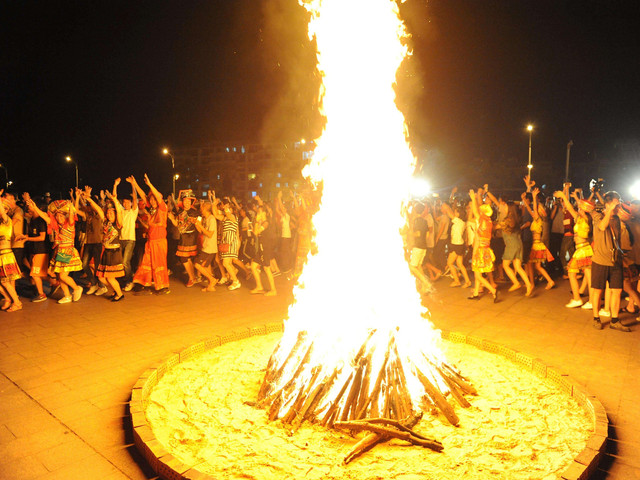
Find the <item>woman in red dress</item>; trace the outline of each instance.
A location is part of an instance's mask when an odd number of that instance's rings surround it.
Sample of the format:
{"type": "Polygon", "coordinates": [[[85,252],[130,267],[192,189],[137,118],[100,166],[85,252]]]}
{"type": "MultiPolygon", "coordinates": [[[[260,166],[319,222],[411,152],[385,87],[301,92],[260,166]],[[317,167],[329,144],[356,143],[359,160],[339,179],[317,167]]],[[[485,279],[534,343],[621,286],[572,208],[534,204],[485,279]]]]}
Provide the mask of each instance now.
{"type": "Polygon", "coordinates": [[[498,299],[498,294],[497,289],[482,275],[493,271],[495,257],[494,253],[490,247],[493,226],[491,218],[492,212],[490,205],[486,204],[478,205],[475,191],[470,189],[471,206],[474,217],[477,221],[477,225],[472,260],[472,269],[474,273],[475,281],[473,295],[468,299],[478,299],[479,295],[480,287],[483,286],[492,293],[494,304],[498,299]]]}
{"type": "Polygon", "coordinates": [[[143,178],[150,190],[148,197],[133,178],[134,186],[140,197],[145,200],[149,212],[147,240],[143,257],[133,279],[133,283],[146,287],[154,285],[156,293],[160,294],[169,293],[169,279],[167,267],[167,207],[163,200],[162,194],[152,185],[146,173],[143,178]]]}

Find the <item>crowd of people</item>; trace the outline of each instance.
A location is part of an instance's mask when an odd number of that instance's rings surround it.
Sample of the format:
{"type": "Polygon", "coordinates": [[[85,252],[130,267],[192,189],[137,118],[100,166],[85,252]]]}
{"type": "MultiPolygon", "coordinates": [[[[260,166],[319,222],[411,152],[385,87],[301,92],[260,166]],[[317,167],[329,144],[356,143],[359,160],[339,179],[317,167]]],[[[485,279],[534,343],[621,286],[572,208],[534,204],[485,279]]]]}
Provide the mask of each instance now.
{"type": "Polygon", "coordinates": [[[609,328],[625,332],[632,330],[620,320],[619,313],[637,314],[640,310],[638,274],[640,267],[640,199],[625,203],[616,191],[604,191],[602,183],[596,182],[584,196],[582,190],[566,182],[562,189],[545,196],[526,175],[522,194],[516,199],[492,192],[488,184],[461,196],[454,187],[448,200],[433,198],[410,202],[405,211],[406,223],[403,232],[410,269],[423,292],[428,292],[434,282],[445,276],[451,277],[450,287],[472,288],[469,300],[478,300],[485,291],[491,295],[493,302],[498,302],[501,291],[499,284],[505,282],[511,284],[507,291],[513,293],[524,288],[524,295],[529,298],[538,284],[544,284],[544,290],[553,289],[560,278],[570,281],[571,295],[566,308],[581,308],[592,312],[594,328],[603,329],[602,317],[610,317],[609,328]],[[623,295],[628,301],[621,309],[623,295]]]}
{"type": "MultiPolygon", "coordinates": [[[[264,201],[258,196],[244,202],[232,197],[217,198],[214,191],[209,191],[199,200],[191,189],[164,198],[145,173],[143,188],[132,175],[126,179],[131,191],[124,194],[119,177],[110,189],[94,194],[91,187],[72,190],[66,200],[34,199],[26,192],[22,194],[22,205],[14,192],[0,193],[0,291],[3,295],[2,310],[12,312],[22,309],[22,297],[38,303],[55,298],[58,304],[77,302],[85,295],[108,296],[113,303],[123,300],[128,291],[138,295],[170,293],[169,275],[181,276],[187,289],[199,285],[202,292],[213,292],[218,285],[236,291],[244,282],[252,294],[277,295],[274,278],[284,272],[291,280],[299,276],[313,246],[311,217],[320,203],[316,193],[299,194],[279,192],[273,201],[264,201]],[[28,283],[31,293],[16,290],[16,282],[28,283]]],[[[463,195],[454,188],[448,200],[433,198],[410,202],[404,212],[407,222],[402,231],[409,268],[424,293],[443,277],[451,277],[450,287],[472,288],[469,300],[477,300],[488,291],[495,303],[505,294],[499,284],[508,282],[507,295],[519,291],[529,298],[541,282],[548,291],[562,278],[569,281],[571,297],[565,307],[592,311],[594,328],[603,329],[601,317],[610,317],[609,328],[627,332],[631,329],[620,320],[620,312],[640,313],[638,274],[640,262],[640,200],[624,203],[619,194],[596,185],[585,195],[569,183],[546,197],[527,175],[522,194],[515,200],[491,191],[488,183],[463,195]],[[627,300],[624,310],[620,307],[623,295],[627,300]]]]}
{"type": "Polygon", "coordinates": [[[290,279],[299,276],[312,244],[311,216],[317,201],[314,196],[279,192],[272,202],[263,201],[258,195],[246,203],[231,197],[217,198],[213,190],[198,200],[192,190],[181,190],[177,199],[172,194],[164,199],[145,173],[146,192],[133,176],[126,178],[131,192],[119,196],[120,178],[116,179],[112,189],[93,194],[92,187],[70,190],[68,199],[52,201],[47,195],[38,201],[25,191],[21,202],[14,193],[0,191],[0,289],[3,296],[2,311],[13,312],[22,309],[25,296],[33,302],[42,302],[58,297],[57,303],[64,304],[80,301],[83,295],[107,296],[113,302],[120,302],[130,290],[137,295],[170,293],[169,275],[183,276],[187,288],[200,284],[202,292],[211,292],[221,285],[232,291],[241,288],[241,282],[249,282],[250,293],[271,296],[277,295],[274,277],[285,273],[290,279]],[[30,292],[18,295],[15,283],[28,281],[30,292]]]}

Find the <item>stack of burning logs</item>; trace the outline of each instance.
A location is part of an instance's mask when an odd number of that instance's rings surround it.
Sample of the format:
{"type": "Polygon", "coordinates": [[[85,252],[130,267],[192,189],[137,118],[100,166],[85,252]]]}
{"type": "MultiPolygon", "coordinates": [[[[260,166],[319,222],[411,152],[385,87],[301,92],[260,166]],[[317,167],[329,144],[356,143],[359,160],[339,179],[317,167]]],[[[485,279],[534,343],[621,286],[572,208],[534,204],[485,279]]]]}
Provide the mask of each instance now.
{"type": "Polygon", "coordinates": [[[441,412],[451,425],[457,426],[460,420],[445,396],[450,395],[464,409],[470,406],[464,394],[477,395],[476,389],[460,373],[445,363],[436,362],[424,352],[418,362],[408,358],[403,363],[396,340],[397,330],[391,331],[382,363],[376,371],[372,359],[377,341],[372,341],[378,331],[371,330],[363,344],[346,366],[351,371],[343,373],[344,366],[310,363],[315,344],[306,331],[299,332],[293,348],[287,353],[281,352],[282,342],[277,346],[268,363],[266,373],[258,394],[257,406],[266,410],[271,421],[279,419],[294,433],[305,420],[330,428],[337,428],[355,432],[365,431],[370,433],[357,443],[345,458],[345,464],[379,443],[395,438],[438,451],[443,449],[442,444],[436,440],[425,437],[412,430],[422,417],[422,411],[434,414],[441,412]],[[414,404],[407,383],[406,374],[415,376],[423,390],[418,407],[414,404]],[[444,392],[437,388],[439,384],[448,387],[444,392]]]}

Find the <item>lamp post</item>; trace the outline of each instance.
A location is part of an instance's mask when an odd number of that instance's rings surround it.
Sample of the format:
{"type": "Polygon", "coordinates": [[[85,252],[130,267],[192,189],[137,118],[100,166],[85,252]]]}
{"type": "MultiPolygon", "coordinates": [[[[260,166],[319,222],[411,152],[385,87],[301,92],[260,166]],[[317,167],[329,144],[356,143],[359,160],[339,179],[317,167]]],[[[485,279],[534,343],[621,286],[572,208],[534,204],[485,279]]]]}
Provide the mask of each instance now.
{"type": "Polygon", "coordinates": [[[569,182],[569,172],[570,156],[570,152],[572,145],[573,147],[573,142],[574,141],[570,140],[567,145],[566,158],[565,182],[565,183],[569,182]]]}
{"type": "Polygon", "coordinates": [[[173,155],[169,149],[168,148],[164,148],[161,152],[165,155],[169,155],[172,161],[172,188],[174,198],[175,196],[175,183],[177,178],[179,178],[179,175],[176,175],[175,170],[175,160],[173,155]]]}
{"type": "Polygon", "coordinates": [[[531,170],[533,166],[532,163],[532,137],[533,125],[529,124],[527,127],[527,131],[529,132],[529,137],[528,158],[528,164],[527,166],[529,175],[531,174],[531,170]]]}
{"type": "Polygon", "coordinates": [[[77,162],[73,160],[70,156],[66,156],[65,159],[68,163],[73,163],[75,168],[75,186],[77,190],[79,184],[78,179],[78,166],[77,162]]]}

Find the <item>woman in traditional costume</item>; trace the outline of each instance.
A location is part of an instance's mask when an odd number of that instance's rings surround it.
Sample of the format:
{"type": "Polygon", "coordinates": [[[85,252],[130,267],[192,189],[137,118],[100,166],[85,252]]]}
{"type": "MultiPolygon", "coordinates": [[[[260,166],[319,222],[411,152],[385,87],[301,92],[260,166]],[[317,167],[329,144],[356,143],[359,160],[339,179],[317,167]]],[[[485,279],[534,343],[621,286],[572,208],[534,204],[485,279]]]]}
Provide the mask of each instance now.
{"type": "MultiPolygon", "coordinates": [[[[3,198],[0,202],[0,292],[4,296],[4,301],[1,309],[8,312],[13,312],[22,309],[22,304],[20,301],[15,288],[15,281],[21,277],[21,272],[11,247],[11,242],[13,231],[13,225],[12,220],[7,213],[9,205],[7,201],[3,198]]],[[[2,195],[3,190],[0,190],[0,195],[2,195]]]]}
{"type": "Polygon", "coordinates": [[[525,206],[534,220],[531,223],[530,229],[532,233],[533,243],[529,257],[529,261],[535,270],[544,277],[547,282],[545,289],[550,289],[554,287],[555,283],[542,265],[542,261],[551,262],[554,258],[542,239],[543,233],[543,224],[546,220],[547,215],[544,205],[538,202],[539,189],[535,188],[532,192],[533,200],[533,210],[527,201],[524,202],[525,206]]]}
{"type": "Polygon", "coordinates": [[[472,269],[475,279],[473,295],[467,298],[472,299],[478,299],[481,285],[491,292],[494,303],[498,301],[498,293],[496,288],[484,277],[484,273],[488,273],[492,272],[494,267],[495,256],[490,246],[493,224],[491,218],[493,211],[489,204],[478,205],[475,191],[470,189],[471,206],[473,214],[476,219],[477,223],[472,261],[472,269]]]}
{"type": "Polygon", "coordinates": [[[177,228],[180,234],[176,255],[184,267],[188,277],[187,287],[191,287],[196,283],[195,276],[195,270],[193,260],[198,252],[198,233],[196,227],[198,212],[194,207],[196,198],[191,189],[180,191],[179,195],[178,212],[176,216],[172,213],[168,213],[168,217],[177,228]]]}
{"type": "Polygon", "coordinates": [[[133,178],[135,189],[141,198],[145,200],[148,210],[148,223],[147,240],[143,257],[134,276],[133,283],[146,287],[153,285],[157,294],[170,293],[169,286],[169,279],[167,267],[167,207],[160,192],[152,185],[146,173],[143,178],[150,190],[148,197],[133,178]]]}
{"type": "Polygon", "coordinates": [[[124,276],[124,270],[122,254],[120,247],[120,236],[122,225],[122,221],[123,209],[116,197],[112,195],[109,191],[105,192],[110,201],[104,210],[91,199],[90,195],[85,196],[85,198],[96,213],[103,221],[102,250],[99,264],[96,269],[96,276],[102,285],[103,292],[106,293],[108,284],[114,289],[114,294],[110,297],[111,301],[116,302],[122,300],[124,296],[119,283],[116,279],[124,276]]]}
{"type": "Polygon", "coordinates": [[[77,250],[74,245],[75,235],[75,213],[77,209],[78,194],[75,207],[69,200],[57,200],[50,203],[48,207],[48,213],[42,212],[35,204],[33,200],[29,200],[28,206],[47,222],[49,233],[54,233],[54,244],[49,269],[50,276],[57,276],[64,295],[57,303],[64,304],[79,301],[84,290],[69,276],[71,272],[82,270],[82,263],[77,250]]]}

